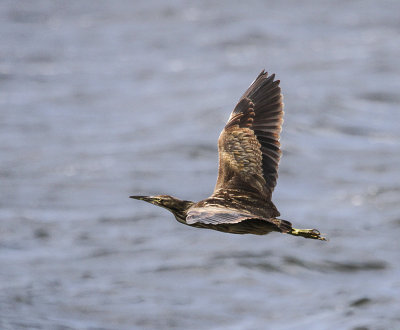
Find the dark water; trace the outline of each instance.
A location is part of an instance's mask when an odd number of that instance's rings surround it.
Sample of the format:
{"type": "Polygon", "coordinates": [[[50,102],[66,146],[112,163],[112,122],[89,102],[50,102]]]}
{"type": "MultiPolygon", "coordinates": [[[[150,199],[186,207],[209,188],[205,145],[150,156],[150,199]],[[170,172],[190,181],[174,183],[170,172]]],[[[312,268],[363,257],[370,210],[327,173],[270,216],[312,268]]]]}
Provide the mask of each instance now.
{"type": "Polygon", "coordinates": [[[181,1],[25,1],[3,0],[0,4],[0,310],[0,329],[400,329],[400,147],[400,2],[393,1],[248,1],[236,4],[230,1],[185,2],[181,1]],[[262,237],[231,235],[181,226],[166,211],[127,198],[131,194],[170,194],[195,201],[210,195],[216,179],[216,140],[236,101],[262,68],[278,74],[285,98],[285,122],[282,136],[283,156],[274,201],[284,217],[300,228],[317,228],[331,237],[328,243],[274,234],[262,237]]]}

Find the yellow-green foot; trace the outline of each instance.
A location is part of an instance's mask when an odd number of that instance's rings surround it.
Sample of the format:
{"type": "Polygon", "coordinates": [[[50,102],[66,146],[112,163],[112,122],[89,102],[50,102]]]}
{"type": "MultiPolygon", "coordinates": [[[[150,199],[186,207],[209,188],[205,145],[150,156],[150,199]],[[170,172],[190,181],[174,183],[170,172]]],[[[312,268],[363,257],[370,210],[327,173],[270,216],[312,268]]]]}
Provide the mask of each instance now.
{"type": "Polygon", "coordinates": [[[305,238],[322,240],[326,241],[326,238],[320,235],[322,234],[317,230],[315,229],[300,229],[292,228],[290,233],[289,231],[288,234],[295,236],[300,236],[305,238]]]}

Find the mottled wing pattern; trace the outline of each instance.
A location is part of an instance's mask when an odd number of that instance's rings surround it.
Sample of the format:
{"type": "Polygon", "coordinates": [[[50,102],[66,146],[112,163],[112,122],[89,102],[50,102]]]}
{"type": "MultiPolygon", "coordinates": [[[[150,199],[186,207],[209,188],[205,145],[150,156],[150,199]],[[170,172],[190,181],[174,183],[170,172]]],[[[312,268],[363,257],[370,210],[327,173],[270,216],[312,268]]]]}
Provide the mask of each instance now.
{"type": "Polygon", "coordinates": [[[281,154],[279,140],[283,116],[283,107],[281,91],[278,80],[274,81],[275,75],[268,76],[263,70],[244,94],[236,106],[219,138],[219,174],[214,193],[221,189],[238,189],[256,192],[267,198],[271,198],[272,193],[276,185],[278,174],[278,166],[281,154]]]}
{"type": "Polygon", "coordinates": [[[206,224],[206,228],[210,228],[210,226],[218,226],[211,228],[218,230],[244,234],[244,233],[263,234],[272,231],[287,232],[291,230],[291,223],[285,220],[275,219],[266,219],[262,217],[256,216],[250,213],[234,210],[216,206],[205,206],[207,207],[193,208],[188,212],[186,220],[187,224],[201,227],[206,224]],[[221,225],[221,229],[217,228],[221,225]]]}
{"type": "Polygon", "coordinates": [[[236,211],[225,208],[218,207],[212,206],[207,206],[209,207],[195,208],[189,211],[186,219],[186,223],[190,225],[196,223],[213,224],[215,225],[225,223],[229,223],[231,224],[238,223],[244,220],[254,218],[254,215],[244,212],[236,211]]]}

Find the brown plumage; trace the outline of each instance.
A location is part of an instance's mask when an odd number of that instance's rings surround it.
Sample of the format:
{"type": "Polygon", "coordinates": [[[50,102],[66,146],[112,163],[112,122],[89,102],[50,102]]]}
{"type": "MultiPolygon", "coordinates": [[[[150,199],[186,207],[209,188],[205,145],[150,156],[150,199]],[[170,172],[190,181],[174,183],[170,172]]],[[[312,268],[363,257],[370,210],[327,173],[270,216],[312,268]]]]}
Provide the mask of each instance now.
{"type": "Polygon", "coordinates": [[[213,193],[209,198],[196,203],[189,201],[183,201],[167,195],[153,196],[129,196],[133,198],[146,201],[165,208],[172,212],[178,221],[187,225],[195,227],[212,229],[224,232],[239,234],[252,234],[263,235],[273,231],[314,239],[325,240],[316,229],[295,229],[290,222],[276,218],[281,215],[271,200],[273,190],[277,183],[278,171],[278,166],[281,155],[279,139],[283,118],[283,108],[280,81],[262,71],[240,99],[221,133],[218,141],[219,157],[218,179],[213,193]]]}

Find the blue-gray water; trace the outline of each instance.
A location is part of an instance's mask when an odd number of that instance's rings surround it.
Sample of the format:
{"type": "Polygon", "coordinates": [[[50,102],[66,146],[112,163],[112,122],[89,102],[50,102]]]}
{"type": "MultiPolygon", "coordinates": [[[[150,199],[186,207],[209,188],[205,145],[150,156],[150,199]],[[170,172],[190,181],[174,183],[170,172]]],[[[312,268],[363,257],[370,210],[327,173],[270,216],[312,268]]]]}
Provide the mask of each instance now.
{"type": "Polygon", "coordinates": [[[400,329],[400,78],[400,2],[396,1],[226,1],[187,2],[183,1],[0,1],[0,329],[400,329]],[[217,176],[217,137],[240,95],[263,68],[278,75],[285,98],[285,122],[281,140],[283,149],[279,180],[273,199],[283,216],[299,228],[317,228],[331,238],[328,243],[273,233],[267,236],[238,236],[186,227],[176,222],[165,210],[127,198],[131,194],[170,194],[195,201],[210,195],[217,176]]]}

